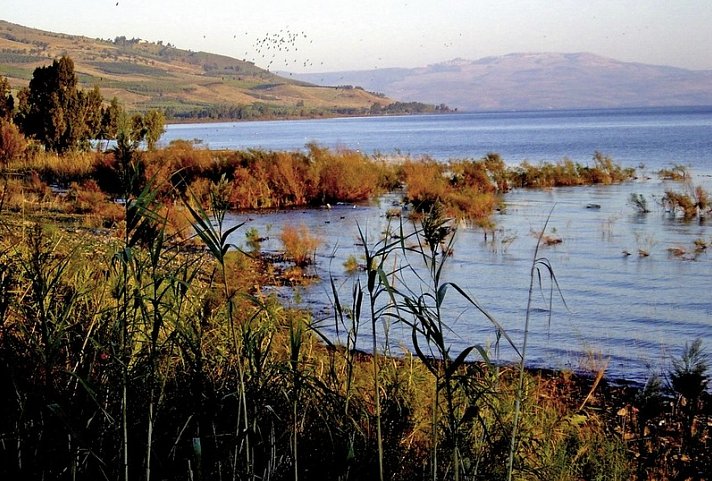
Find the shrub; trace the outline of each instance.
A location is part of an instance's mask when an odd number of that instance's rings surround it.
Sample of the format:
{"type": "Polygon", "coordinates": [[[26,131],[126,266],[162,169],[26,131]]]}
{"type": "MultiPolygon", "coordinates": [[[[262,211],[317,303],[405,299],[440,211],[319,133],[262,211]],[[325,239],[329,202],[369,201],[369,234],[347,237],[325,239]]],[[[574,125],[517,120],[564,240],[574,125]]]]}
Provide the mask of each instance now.
{"type": "Polygon", "coordinates": [[[404,180],[406,187],[406,200],[413,205],[414,209],[418,212],[427,212],[439,201],[445,198],[448,187],[448,182],[444,175],[444,165],[433,160],[423,159],[421,162],[415,162],[409,161],[403,164],[402,169],[404,180]]]}
{"type": "Polygon", "coordinates": [[[629,199],[628,203],[633,206],[636,211],[641,214],[649,213],[650,211],[647,204],[647,201],[644,195],[639,193],[631,193],[629,199]]]}
{"type": "Polygon", "coordinates": [[[321,242],[316,236],[312,234],[306,226],[302,226],[298,228],[293,226],[285,226],[282,230],[280,237],[284,250],[285,257],[293,262],[298,266],[305,266],[314,262],[315,253],[321,242]]]}
{"type": "Polygon", "coordinates": [[[672,386],[674,390],[690,402],[696,401],[705,390],[709,380],[708,372],[709,366],[709,359],[702,347],[702,340],[698,338],[690,344],[686,344],[684,349],[680,357],[673,359],[673,369],[670,375],[672,386]]]}
{"type": "Polygon", "coordinates": [[[72,182],[67,193],[67,199],[71,204],[75,213],[87,213],[96,212],[102,204],[107,202],[106,196],[101,190],[95,180],[87,180],[80,184],[76,182],[72,182]]]}
{"type": "Polygon", "coordinates": [[[366,200],[382,191],[383,178],[381,165],[377,164],[356,151],[345,150],[334,152],[309,144],[310,158],[318,177],[318,183],[317,200],[322,203],[342,201],[347,202],[353,202],[366,200]]]}
{"type": "Polygon", "coordinates": [[[694,218],[701,215],[705,215],[708,211],[712,210],[712,205],[710,205],[709,194],[700,186],[696,186],[689,194],[672,191],[666,191],[662,201],[664,206],[674,214],[678,212],[682,213],[683,217],[687,220],[694,218]]]}
{"type": "Polygon", "coordinates": [[[666,169],[662,169],[658,171],[658,175],[661,179],[666,180],[682,181],[686,181],[690,179],[690,174],[688,168],[683,165],[679,164],[673,164],[673,167],[666,169]]]}
{"type": "Polygon", "coordinates": [[[27,142],[25,138],[14,123],[0,118],[0,165],[6,166],[14,161],[18,160],[24,153],[27,147],[27,142]]]}
{"type": "Polygon", "coordinates": [[[682,412],[687,415],[684,425],[685,433],[682,448],[688,454],[694,451],[698,443],[699,426],[696,430],[695,419],[699,408],[700,400],[709,382],[709,357],[702,347],[702,340],[698,337],[690,344],[686,344],[680,357],[672,359],[672,369],[670,376],[672,387],[685,401],[682,405],[682,412]]]}
{"type": "Polygon", "coordinates": [[[254,227],[248,228],[245,233],[246,241],[247,246],[253,254],[257,254],[260,252],[263,239],[260,235],[258,230],[254,227]]]}
{"type": "Polygon", "coordinates": [[[361,268],[357,259],[354,255],[349,255],[345,261],[344,260],[343,266],[345,270],[348,274],[352,274],[358,271],[361,268]]]}

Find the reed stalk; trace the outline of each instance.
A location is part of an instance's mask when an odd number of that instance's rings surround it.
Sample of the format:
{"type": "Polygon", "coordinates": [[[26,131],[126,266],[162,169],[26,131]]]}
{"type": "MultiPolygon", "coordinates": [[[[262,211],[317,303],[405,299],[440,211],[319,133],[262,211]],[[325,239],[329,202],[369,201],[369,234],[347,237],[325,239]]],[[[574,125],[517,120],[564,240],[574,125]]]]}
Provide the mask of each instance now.
{"type": "Polygon", "coordinates": [[[539,234],[533,255],[529,278],[530,282],[529,284],[522,345],[519,355],[519,370],[518,381],[515,399],[515,404],[512,430],[509,453],[507,463],[507,480],[511,481],[514,470],[514,459],[516,450],[522,399],[524,390],[525,370],[526,355],[530,325],[530,320],[534,290],[536,279],[540,284],[542,279],[541,270],[545,271],[551,280],[551,293],[549,299],[549,323],[551,319],[553,292],[555,286],[561,294],[552,266],[546,257],[539,257],[539,250],[542,244],[543,237],[554,209],[555,204],[549,213],[542,229],[539,234]]]}

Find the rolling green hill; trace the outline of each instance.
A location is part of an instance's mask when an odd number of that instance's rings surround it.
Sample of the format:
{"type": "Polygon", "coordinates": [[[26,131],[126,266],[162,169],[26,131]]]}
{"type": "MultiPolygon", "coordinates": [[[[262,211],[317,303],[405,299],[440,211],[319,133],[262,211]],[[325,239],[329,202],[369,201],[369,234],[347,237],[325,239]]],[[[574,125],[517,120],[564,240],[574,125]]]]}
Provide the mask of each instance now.
{"type": "Polygon", "coordinates": [[[27,86],[36,67],[50,64],[57,56],[68,55],[73,59],[82,87],[90,88],[97,84],[106,100],[116,96],[128,111],[143,111],[153,108],[161,108],[172,118],[228,118],[305,117],[364,114],[369,113],[375,104],[384,107],[394,102],[384,96],[349,86],[325,87],[280,77],[249,62],[215,54],[182,50],[161,42],[155,43],[121,37],[111,40],[98,39],[41,31],[0,20],[0,75],[7,77],[15,90],[27,86]]]}

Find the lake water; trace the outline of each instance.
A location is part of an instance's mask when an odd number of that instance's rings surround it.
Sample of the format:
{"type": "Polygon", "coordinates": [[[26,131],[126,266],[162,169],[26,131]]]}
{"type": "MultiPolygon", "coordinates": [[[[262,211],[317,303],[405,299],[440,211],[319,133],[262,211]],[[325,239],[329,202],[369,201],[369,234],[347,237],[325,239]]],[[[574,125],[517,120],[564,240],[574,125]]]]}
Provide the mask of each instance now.
{"type": "MultiPolygon", "coordinates": [[[[712,245],[712,224],[673,218],[656,203],[667,189],[685,191],[685,184],[661,181],[652,173],[675,162],[690,166],[695,182],[712,192],[712,108],[466,114],[433,116],[182,125],[170,126],[163,140],[198,139],[212,148],[302,149],[306,142],[316,141],[320,145],[358,149],[367,154],[429,156],[439,159],[481,157],[488,152],[499,152],[508,163],[569,158],[586,164],[597,149],[625,166],[639,167],[640,180],[622,185],[513,191],[505,196],[506,209],[494,217],[499,229],[493,241],[477,229],[461,228],[458,232],[453,256],[448,260],[445,277],[464,288],[503,325],[521,346],[531,263],[538,233],[552,211],[546,233],[561,237],[562,244],[542,248],[540,254],[550,260],[566,303],[555,297],[549,323],[547,300],[537,290],[527,356],[530,365],[573,369],[607,360],[609,376],[644,381],[651,372],[669,369],[671,356],[678,356],[685,343],[700,336],[709,353],[712,349],[712,249],[696,252],[693,243],[700,239],[712,245]],[[653,211],[641,216],[626,202],[632,192],[644,194],[653,211]],[[685,251],[680,255],[671,254],[670,249],[685,251]],[[593,203],[601,208],[586,208],[593,203]]],[[[313,209],[231,215],[230,221],[247,223],[232,241],[244,245],[244,229],[254,227],[270,238],[262,248],[279,251],[278,237],[282,224],[305,225],[323,239],[314,269],[323,280],[333,275],[343,298],[348,298],[355,278],[344,272],[343,263],[349,255],[359,256],[357,224],[368,231],[372,239],[386,228],[385,212],[398,197],[390,195],[373,205],[336,206],[332,209],[313,209]]],[[[496,340],[491,326],[481,315],[452,296],[446,314],[454,352],[471,344],[491,345],[496,340]]],[[[301,290],[300,303],[313,309],[329,336],[338,336],[329,317],[330,288],[324,282],[301,290]]],[[[411,332],[395,325],[390,335],[392,345],[407,347],[411,332]]],[[[500,357],[512,360],[513,352],[503,348],[500,357]]],[[[363,325],[363,346],[371,342],[363,325]]]]}

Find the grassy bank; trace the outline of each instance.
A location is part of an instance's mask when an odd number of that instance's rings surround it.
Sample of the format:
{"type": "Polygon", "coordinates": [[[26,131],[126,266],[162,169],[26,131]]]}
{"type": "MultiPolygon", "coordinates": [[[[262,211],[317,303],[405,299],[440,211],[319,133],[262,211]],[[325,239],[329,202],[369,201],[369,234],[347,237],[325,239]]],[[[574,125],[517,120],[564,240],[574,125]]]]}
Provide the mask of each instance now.
{"type": "MultiPolygon", "coordinates": [[[[527,372],[525,348],[515,345],[521,364],[502,366],[490,361],[491,351],[478,344],[454,352],[442,309],[455,295],[470,305],[467,315],[485,316],[502,343],[511,341],[487,310],[442,276],[454,238],[450,213],[469,212],[456,199],[500,194],[512,180],[497,158],[449,163],[441,167],[427,161],[390,165],[349,152],[331,152],[312,145],[307,153],[213,152],[179,143],[158,152],[140,152],[125,144],[112,153],[94,153],[62,158],[37,156],[6,170],[0,217],[0,403],[0,471],[6,479],[453,479],[677,479],[709,477],[710,399],[703,389],[706,376],[704,352],[692,343],[669,376],[669,393],[653,380],[643,390],[607,385],[602,367],[586,375],[527,372]],[[323,321],[281,302],[266,288],[279,282],[278,273],[256,247],[249,254],[232,248],[226,239],[242,227],[224,224],[225,211],[250,198],[259,207],[316,204],[339,200],[360,201],[401,183],[419,219],[415,233],[362,241],[366,269],[348,299],[333,297],[333,317],[323,321]],[[354,348],[383,322],[412,331],[413,352],[375,343],[368,354],[354,348]],[[322,335],[326,322],[343,333],[339,344],[322,335]],[[404,281],[414,267],[421,274],[418,283],[404,281]],[[64,193],[49,187],[50,182],[68,187],[64,193]]],[[[284,238],[285,259],[296,267],[310,262],[308,254],[289,253],[288,243],[307,244],[307,233],[297,230],[284,238]]],[[[535,254],[532,273],[547,268],[535,254]]]]}

